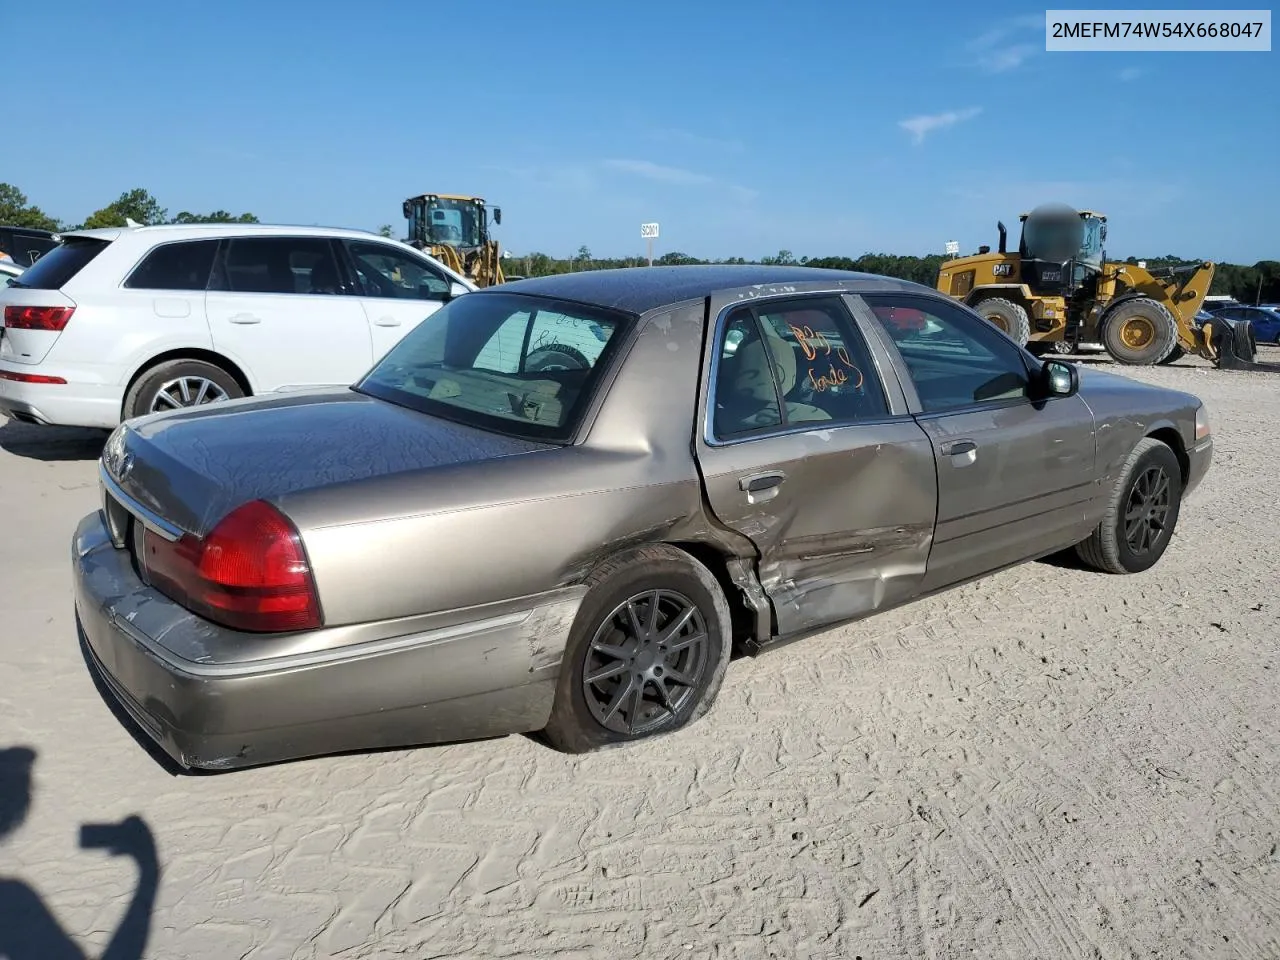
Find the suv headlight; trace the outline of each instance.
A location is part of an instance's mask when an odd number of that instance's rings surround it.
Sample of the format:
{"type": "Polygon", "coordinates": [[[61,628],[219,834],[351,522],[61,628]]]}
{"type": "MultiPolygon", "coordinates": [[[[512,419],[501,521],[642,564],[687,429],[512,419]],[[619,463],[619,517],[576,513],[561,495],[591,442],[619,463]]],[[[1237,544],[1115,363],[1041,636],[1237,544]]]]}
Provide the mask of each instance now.
{"type": "Polygon", "coordinates": [[[1210,433],[1210,425],[1207,410],[1202,403],[1196,410],[1195,419],[1195,438],[1197,442],[1209,437],[1210,433]]]}

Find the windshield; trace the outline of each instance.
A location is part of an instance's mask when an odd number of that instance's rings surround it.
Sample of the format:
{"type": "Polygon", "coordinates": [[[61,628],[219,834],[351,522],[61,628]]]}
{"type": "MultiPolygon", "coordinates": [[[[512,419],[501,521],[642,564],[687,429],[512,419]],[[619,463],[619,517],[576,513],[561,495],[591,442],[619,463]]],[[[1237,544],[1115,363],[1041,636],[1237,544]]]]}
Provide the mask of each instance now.
{"type": "Polygon", "coordinates": [[[1101,266],[1103,246],[1103,223],[1098,217],[1090,217],[1083,220],[1084,230],[1084,236],[1077,259],[1084,263],[1097,267],[1101,266]]]}
{"type": "Polygon", "coordinates": [[[484,220],[483,208],[471,201],[436,198],[415,204],[410,221],[411,236],[420,238],[430,243],[438,243],[458,247],[477,247],[483,242],[484,220]]]}
{"type": "Polygon", "coordinates": [[[354,389],[424,413],[531,440],[567,442],[575,432],[600,376],[630,320],[626,315],[514,293],[472,293],[458,297],[420,323],[384,357],[354,389]]]}

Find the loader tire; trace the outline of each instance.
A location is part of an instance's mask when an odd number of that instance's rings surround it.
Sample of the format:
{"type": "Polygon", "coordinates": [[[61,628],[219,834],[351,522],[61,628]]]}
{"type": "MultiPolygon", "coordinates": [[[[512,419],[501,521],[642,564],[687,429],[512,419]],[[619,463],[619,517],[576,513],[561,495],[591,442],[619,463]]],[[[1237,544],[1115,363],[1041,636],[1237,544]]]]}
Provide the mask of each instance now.
{"type": "Polygon", "coordinates": [[[987,298],[978,302],[973,309],[989,322],[1003,331],[1020,346],[1026,346],[1030,338],[1031,328],[1029,317],[1026,311],[1021,305],[1004,298],[987,298]]]}
{"type": "Polygon", "coordinates": [[[1102,520],[1090,536],[1076,546],[1076,553],[1085,564],[1102,572],[1121,575],[1143,572],[1156,564],[1163,555],[1174,533],[1180,510],[1182,494],[1182,474],[1178,458],[1167,444],[1148,437],[1139,441],[1119,471],[1102,520]]]}
{"type": "Polygon", "coordinates": [[[1165,361],[1178,345],[1177,323],[1171,312],[1156,300],[1143,297],[1125,301],[1114,308],[1103,320],[1102,341],[1108,353],[1118,362],[1128,365],[1155,365],[1165,361]]]}
{"type": "Polygon", "coordinates": [[[1186,355],[1186,351],[1179,345],[1175,345],[1171,353],[1164,359],[1160,361],[1160,365],[1167,365],[1172,364],[1186,355]]]}

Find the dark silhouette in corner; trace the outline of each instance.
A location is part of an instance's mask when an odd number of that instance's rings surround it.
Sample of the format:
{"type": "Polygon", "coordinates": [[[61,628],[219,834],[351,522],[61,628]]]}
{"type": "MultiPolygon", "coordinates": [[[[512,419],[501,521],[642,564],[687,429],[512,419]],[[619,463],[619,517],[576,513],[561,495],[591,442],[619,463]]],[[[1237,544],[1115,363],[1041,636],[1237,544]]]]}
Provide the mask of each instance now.
{"type": "MultiPolygon", "coordinates": [[[[135,815],[114,824],[83,824],[80,831],[80,846],[134,859],[140,870],[139,882],[126,913],[101,956],[102,960],[142,960],[149,934],[151,914],[158,889],[159,867],[154,839],[147,825],[135,815]]],[[[31,886],[17,878],[0,876],[0,956],[10,960],[85,960],[85,954],[60,926],[31,886]]],[[[23,824],[31,804],[32,770],[37,753],[27,747],[0,749],[0,842],[23,824]]]]}

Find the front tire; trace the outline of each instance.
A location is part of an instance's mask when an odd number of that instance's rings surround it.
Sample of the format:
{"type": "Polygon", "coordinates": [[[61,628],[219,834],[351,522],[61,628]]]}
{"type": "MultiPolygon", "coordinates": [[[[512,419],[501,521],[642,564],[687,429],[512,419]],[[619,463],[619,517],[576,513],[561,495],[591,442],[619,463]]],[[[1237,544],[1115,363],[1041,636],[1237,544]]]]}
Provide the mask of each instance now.
{"type": "Polygon", "coordinates": [[[1186,355],[1186,351],[1179,345],[1176,345],[1173,350],[1169,355],[1159,362],[1160,365],[1170,365],[1181,359],[1186,355]]]}
{"type": "Polygon", "coordinates": [[[1076,552],[1082,561],[1100,571],[1115,574],[1134,574],[1150,569],[1163,555],[1173,535],[1180,512],[1182,489],[1181,467],[1170,446],[1150,438],[1143,438],[1135,447],[1122,468],[1102,521],[1089,538],[1077,545],[1076,552]]]}
{"type": "Polygon", "coordinates": [[[1031,333],[1030,319],[1024,307],[1005,298],[987,298],[979,302],[973,309],[995,326],[1004,331],[1020,346],[1027,346],[1031,333]]]}
{"type": "Polygon", "coordinates": [[[682,551],[662,544],[633,549],[600,565],[587,579],[589,588],[576,617],[564,654],[552,712],[542,734],[554,748],[576,754],[676,731],[696,721],[709,710],[721,687],[730,657],[732,638],[731,615],[723,592],[711,571],[682,551]]]}
{"type": "Polygon", "coordinates": [[[233,376],[218,366],[202,361],[186,359],[179,359],[160,363],[142,373],[127,392],[122,411],[123,420],[175,409],[199,406],[244,396],[244,391],[233,376]]]}
{"type": "Polygon", "coordinates": [[[1167,308],[1151,298],[1142,297],[1122,302],[1103,319],[1103,344],[1107,351],[1115,360],[1128,365],[1155,365],[1165,360],[1178,345],[1178,333],[1176,320],[1167,308]]]}

